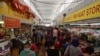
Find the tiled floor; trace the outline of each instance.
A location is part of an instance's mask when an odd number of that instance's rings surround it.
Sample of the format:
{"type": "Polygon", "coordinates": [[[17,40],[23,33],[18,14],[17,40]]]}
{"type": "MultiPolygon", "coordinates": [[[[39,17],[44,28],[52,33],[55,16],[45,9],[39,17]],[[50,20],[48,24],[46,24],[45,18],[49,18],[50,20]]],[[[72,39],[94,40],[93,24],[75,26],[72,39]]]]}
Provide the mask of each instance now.
{"type": "Polygon", "coordinates": [[[39,51],[39,52],[38,56],[45,56],[45,48],[43,47],[41,47],[39,51]]]}

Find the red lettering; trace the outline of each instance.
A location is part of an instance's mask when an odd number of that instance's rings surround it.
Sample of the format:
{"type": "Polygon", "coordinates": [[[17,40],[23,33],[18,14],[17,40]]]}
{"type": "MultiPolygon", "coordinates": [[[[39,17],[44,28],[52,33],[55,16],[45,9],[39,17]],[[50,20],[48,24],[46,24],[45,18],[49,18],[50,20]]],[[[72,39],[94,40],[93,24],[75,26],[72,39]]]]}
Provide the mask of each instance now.
{"type": "Polygon", "coordinates": [[[90,16],[92,13],[92,8],[90,8],[89,13],[90,16]]]}
{"type": "Polygon", "coordinates": [[[86,14],[88,17],[89,13],[89,9],[86,10],[86,14]]]}
{"type": "Polygon", "coordinates": [[[86,12],[84,9],[83,14],[84,17],[86,13],[86,12]]]}
{"type": "Polygon", "coordinates": [[[80,17],[85,16],[85,10],[82,11],[82,16],[80,17]]]}
{"type": "Polygon", "coordinates": [[[95,14],[100,12],[100,5],[99,5],[92,7],[92,11],[91,9],[92,14],[95,14]]]}
{"type": "Polygon", "coordinates": [[[92,15],[98,13],[100,13],[100,4],[99,4],[95,6],[92,6],[92,7],[82,11],[77,13],[70,17],[67,18],[69,19],[75,19],[86,16],[92,15]]]}
{"type": "Polygon", "coordinates": [[[97,6],[96,11],[100,13],[100,4],[98,5],[97,6]]]}
{"type": "Polygon", "coordinates": [[[91,9],[92,14],[95,14],[96,13],[95,6],[91,9]]]}

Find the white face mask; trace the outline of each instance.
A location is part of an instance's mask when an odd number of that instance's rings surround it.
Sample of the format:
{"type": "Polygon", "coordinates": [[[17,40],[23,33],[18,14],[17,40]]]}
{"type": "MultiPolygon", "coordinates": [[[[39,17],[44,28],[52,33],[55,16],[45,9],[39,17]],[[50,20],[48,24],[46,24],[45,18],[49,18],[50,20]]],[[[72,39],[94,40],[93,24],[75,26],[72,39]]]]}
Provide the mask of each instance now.
{"type": "Polygon", "coordinates": [[[30,50],[30,48],[24,48],[25,52],[26,51],[30,50]]]}

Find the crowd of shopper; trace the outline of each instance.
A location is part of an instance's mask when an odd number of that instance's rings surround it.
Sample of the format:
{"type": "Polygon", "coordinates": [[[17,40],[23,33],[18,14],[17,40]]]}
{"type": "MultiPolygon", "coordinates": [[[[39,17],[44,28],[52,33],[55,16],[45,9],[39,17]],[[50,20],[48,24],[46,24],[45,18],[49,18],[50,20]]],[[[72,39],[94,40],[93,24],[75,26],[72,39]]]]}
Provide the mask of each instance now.
{"type": "Polygon", "coordinates": [[[20,37],[16,36],[16,38],[11,40],[11,43],[10,48],[11,46],[10,52],[10,56],[38,56],[39,52],[41,46],[43,46],[45,51],[45,56],[92,56],[95,50],[94,49],[95,44],[95,40],[90,33],[84,34],[80,34],[82,35],[75,33],[77,32],[72,32],[66,29],[62,29],[55,27],[47,27],[49,28],[43,27],[37,27],[33,28],[32,32],[32,36],[27,36],[29,37],[25,38],[27,40],[23,42],[21,39],[23,39],[23,36],[21,34],[18,36],[22,36],[20,37]],[[94,45],[91,45],[92,44],[94,45]]]}

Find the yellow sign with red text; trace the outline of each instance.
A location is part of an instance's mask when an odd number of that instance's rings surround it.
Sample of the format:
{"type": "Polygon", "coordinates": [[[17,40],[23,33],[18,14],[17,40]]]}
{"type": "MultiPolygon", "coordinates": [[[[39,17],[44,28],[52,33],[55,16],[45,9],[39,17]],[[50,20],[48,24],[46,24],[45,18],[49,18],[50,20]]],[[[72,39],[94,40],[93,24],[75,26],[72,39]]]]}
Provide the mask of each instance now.
{"type": "Polygon", "coordinates": [[[74,13],[70,15],[65,17],[64,22],[70,22],[82,20],[90,19],[98,17],[100,17],[100,0],[98,0],[98,1],[80,10],[75,12],[76,13],[74,13]]]}
{"type": "Polygon", "coordinates": [[[26,18],[28,17],[24,14],[22,14],[13,10],[11,7],[11,4],[10,3],[0,2],[0,13],[1,15],[10,16],[8,17],[16,18],[22,20],[26,20],[30,22],[33,20],[30,18],[26,18]]]}

